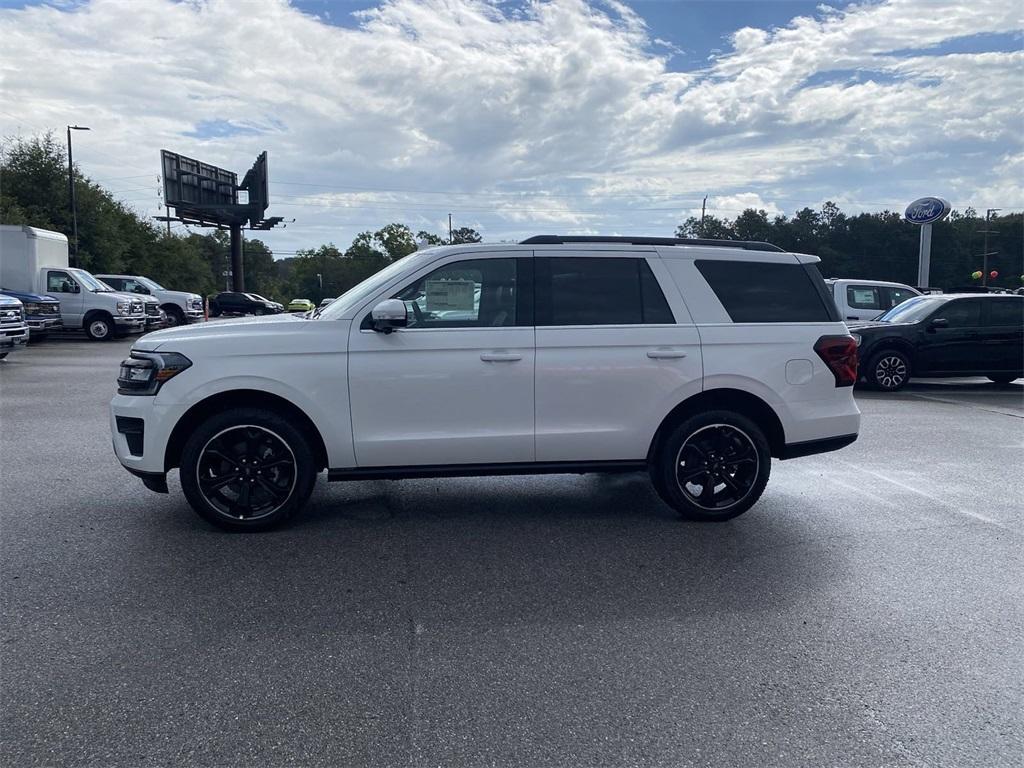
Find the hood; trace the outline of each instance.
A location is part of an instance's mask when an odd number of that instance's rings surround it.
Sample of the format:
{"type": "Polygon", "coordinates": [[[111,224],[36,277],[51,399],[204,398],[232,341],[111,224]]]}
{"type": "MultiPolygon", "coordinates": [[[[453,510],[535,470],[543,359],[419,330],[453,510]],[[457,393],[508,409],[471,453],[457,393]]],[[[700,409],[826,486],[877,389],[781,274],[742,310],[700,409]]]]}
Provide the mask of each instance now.
{"type": "Polygon", "coordinates": [[[18,291],[13,291],[5,289],[0,290],[0,300],[5,296],[13,297],[24,302],[28,302],[46,304],[59,304],[58,300],[50,296],[18,291]]]}
{"type": "Polygon", "coordinates": [[[249,338],[275,334],[281,332],[290,333],[296,330],[295,323],[304,323],[309,322],[300,316],[288,314],[263,316],[213,321],[193,325],[181,326],[148,333],[136,343],[135,348],[142,350],[155,350],[161,347],[217,339],[227,339],[243,337],[249,338]]]}
{"type": "Polygon", "coordinates": [[[164,290],[160,292],[165,298],[176,298],[184,300],[195,299],[202,299],[201,295],[196,293],[190,292],[171,290],[164,290]]]}
{"type": "Polygon", "coordinates": [[[0,306],[4,306],[8,308],[22,307],[22,303],[20,299],[16,297],[3,294],[0,294],[0,306]]]}
{"type": "Polygon", "coordinates": [[[849,329],[857,332],[870,331],[876,329],[891,329],[897,327],[908,325],[912,325],[912,323],[880,322],[879,321],[861,321],[857,322],[846,322],[849,329]]]}

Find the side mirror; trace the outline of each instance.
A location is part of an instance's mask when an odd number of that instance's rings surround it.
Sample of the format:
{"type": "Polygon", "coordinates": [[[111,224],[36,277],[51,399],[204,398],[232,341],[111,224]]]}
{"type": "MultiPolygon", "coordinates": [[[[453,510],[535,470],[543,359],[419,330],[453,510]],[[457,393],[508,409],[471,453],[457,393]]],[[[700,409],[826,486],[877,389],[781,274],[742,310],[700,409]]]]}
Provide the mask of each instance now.
{"type": "Polygon", "coordinates": [[[407,326],[407,307],[400,299],[386,299],[375,306],[371,313],[372,324],[375,331],[387,334],[398,328],[403,328],[407,326]]]}
{"type": "Polygon", "coordinates": [[[929,325],[929,329],[943,328],[948,327],[948,320],[945,318],[935,318],[930,321],[929,325]]]}

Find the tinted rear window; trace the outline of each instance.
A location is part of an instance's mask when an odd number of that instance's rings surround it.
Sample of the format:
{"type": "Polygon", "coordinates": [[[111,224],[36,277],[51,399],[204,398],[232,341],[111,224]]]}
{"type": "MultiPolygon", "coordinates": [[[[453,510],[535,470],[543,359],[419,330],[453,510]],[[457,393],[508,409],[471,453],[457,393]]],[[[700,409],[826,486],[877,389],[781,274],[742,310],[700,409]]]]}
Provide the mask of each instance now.
{"type": "Polygon", "coordinates": [[[815,284],[811,271],[801,264],[738,261],[696,260],[695,264],[726,310],[733,322],[742,323],[803,322],[826,322],[834,320],[834,311],[830,311],[823,300],[825,288],[815,284]]]}
{"type": "Polygon", "coordinates": [[[653,324],[670,324],[675,322],[663,293],[644,258],[582,257],[544,257],[536,259],[536,325],[547,326],[653,324]]]}
{"type": "Polygon", "coordinates": [[[988,305],[988,313],[987,326],[1019,326],[1024,325],[1024,298],[1006,298],[989,299],[988,305]]]}

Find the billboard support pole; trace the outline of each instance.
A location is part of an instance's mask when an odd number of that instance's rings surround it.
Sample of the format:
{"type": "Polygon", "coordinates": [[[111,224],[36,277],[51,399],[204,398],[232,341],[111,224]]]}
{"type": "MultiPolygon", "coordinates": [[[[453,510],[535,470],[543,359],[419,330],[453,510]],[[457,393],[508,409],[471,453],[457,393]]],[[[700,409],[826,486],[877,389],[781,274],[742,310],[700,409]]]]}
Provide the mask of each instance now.
{"type": "Polygon", "coordinates": [[[231,264],[233,290],[237,292],[244,292],[244,281],[242,251],[242,235],[240,223],[231,223],[230,228],[231,264]]]}
{"type": "Polygon", "coordinates": [[[932,224],[928,223],[920,226],[919,259],[917,285],[923,287],[929,286],[930,270],[930,256],[931,244],[932,224]]]}

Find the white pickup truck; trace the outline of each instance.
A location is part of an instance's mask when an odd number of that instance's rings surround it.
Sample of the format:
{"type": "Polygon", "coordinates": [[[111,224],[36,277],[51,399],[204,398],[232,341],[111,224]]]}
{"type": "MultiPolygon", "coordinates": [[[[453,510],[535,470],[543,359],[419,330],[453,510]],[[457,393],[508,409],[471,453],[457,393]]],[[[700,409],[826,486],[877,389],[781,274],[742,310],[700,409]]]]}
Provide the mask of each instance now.
{"type": "Polygon", "coordinates": [[[166,313],[168,326],[178,326],[201,321],[204,316],[204,300],[199,294],[188,292],[169,290],[151,279],[143,276],[133,275],[99,274],[97,277],[115,289],[123,293],[150,296],[159,302],[160,308],[166,313]]]}
{"type": "Polygon", "coordinates": [[[107,340],[119,334],[141,333],[145,326],[145,306],[138,297],[115,292],[84,270],[69,267],[67,238],[59,233],[21,225],[0,225],[0,284],[6,289],[52,295],[59,299],[62,324],[65,329],[83,329],[92,340],[107,340]]]}
{"type": "Polygon", "coordinates": [[[873,280],[841,279],[832,278],[824,281],[833,297],[841,317],[845,321],[856,321],[871,320],[908,299],[922,294],[914,288],[900,283],[873,280]]]}

